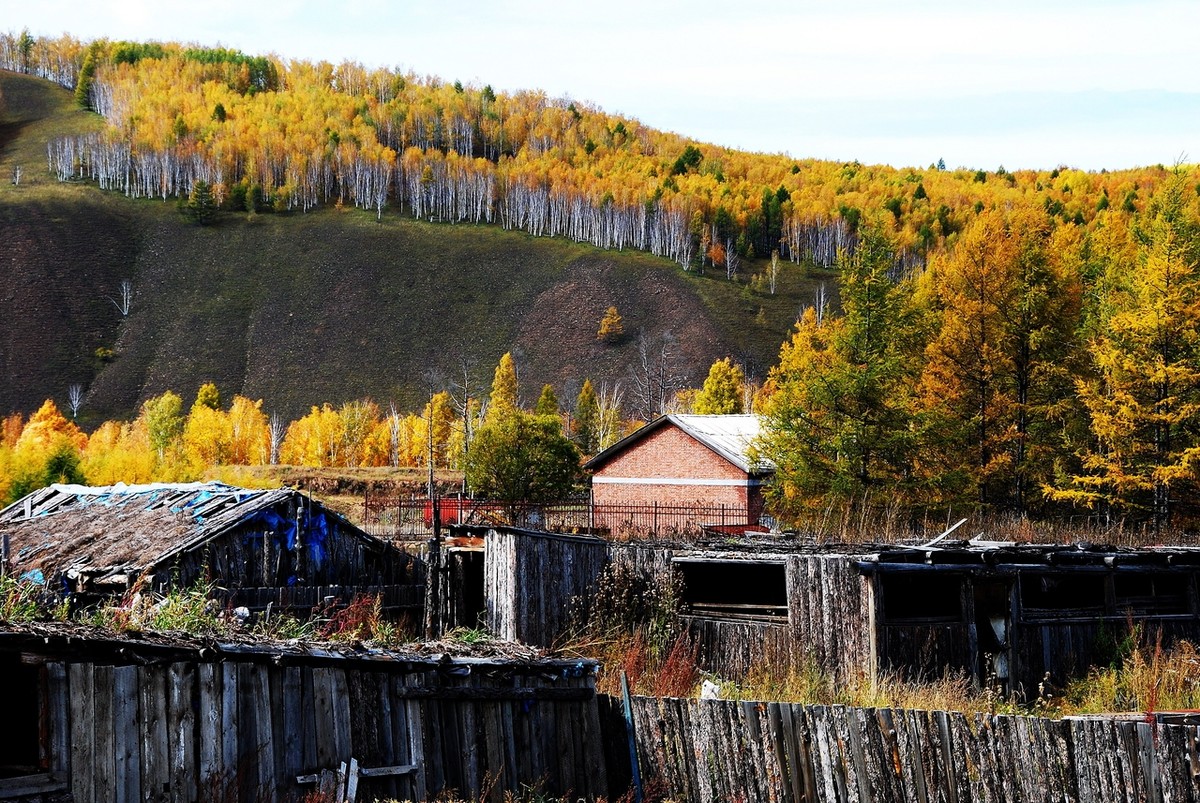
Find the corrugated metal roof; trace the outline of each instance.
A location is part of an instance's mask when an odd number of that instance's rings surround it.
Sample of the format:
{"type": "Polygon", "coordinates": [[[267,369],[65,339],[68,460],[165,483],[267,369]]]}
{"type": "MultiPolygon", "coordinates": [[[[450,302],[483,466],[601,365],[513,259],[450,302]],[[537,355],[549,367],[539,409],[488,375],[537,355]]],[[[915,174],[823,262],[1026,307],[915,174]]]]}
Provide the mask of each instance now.
{"type": "Polygon", "coordinates": [[[761,473],[765,471],[772,471],[776,468],[773,463],[757,454],[756,442],[761,432],[761,419],[756,415],[703,415],[679,414],[669,416],[679,427],[705,445],[749,473],[761,473]]]}
{"type": "Polygon", "coordinates": [[[733,415],[712,415],[670,414],[655,420],[617,442],[588,461],[584,467],[590,470],[596,470],[614,456],[658,429],[673,424],[700,443],[749,474],[763,474],[773,472],[776,467],[772,462],[758,454],[755,445],[761,431],[761,418],[754,414],[733,415]]]}
{"type": "Polygon", "coordinates": [[[106,570],[112,572],[140,569],[213,538],[256,513],[301,494],[293,489],[245,489],[217,482],[104,486],[52,485],[34,492],[0,511],[0,534],[9,537],[10,562],[18,573],[40,569],[47,578],[59,572],[106,570]]]}

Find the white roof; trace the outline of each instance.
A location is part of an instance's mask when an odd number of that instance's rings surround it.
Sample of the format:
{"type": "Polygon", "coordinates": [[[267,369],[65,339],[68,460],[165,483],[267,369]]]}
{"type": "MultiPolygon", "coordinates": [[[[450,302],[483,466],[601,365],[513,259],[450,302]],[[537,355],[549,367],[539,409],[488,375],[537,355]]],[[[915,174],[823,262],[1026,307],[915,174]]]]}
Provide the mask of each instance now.
{"type": "Polygon", "coordinates": [[[761,432],[761,418],[754,414],[733,415],[712,415],[672,414],[667,417],[691,436],[749,473],[756,473],[775,470],[774,464],[757,453],[756,443],[761,432]]]}
{"type": "Polygon", "coordinates": [[[736,415],[709,415],[671,414],[659,418],[622,439],[588,461],[584,468],[595,470],[624,449],[664,426],[673,424],[694,439],[749,474],[763,474],[775,471],[775,465],[757,453],[756,442],[762,429],[760,417],[752,414],[736,415]]]}

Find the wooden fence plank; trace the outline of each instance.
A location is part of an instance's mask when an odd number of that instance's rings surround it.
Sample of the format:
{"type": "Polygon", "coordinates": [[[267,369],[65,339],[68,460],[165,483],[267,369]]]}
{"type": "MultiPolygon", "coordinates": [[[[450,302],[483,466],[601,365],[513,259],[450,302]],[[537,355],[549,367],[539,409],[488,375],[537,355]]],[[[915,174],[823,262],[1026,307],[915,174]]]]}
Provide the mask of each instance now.
{"type": "Polygon", "coordinates": [[[140,803],[142,797],[140,765],[141,761],[141,749],[139,717],[138,668],[134,666],[118,666],[113,668],[113,714],[115,771],[114,780],[116,787],[113,799],[119,803],[140,803]]]}
{"type": "Polygon", "coordinates": [[[258,780],[260,795],[277,793],[281,794],[284,790],[279,788],[275,762],[275,739],[280,725],[273,716],[272,700],[269,670],[267,666],[253,665],[251,675],[255,716],[255,751],[258,762],[258,780]]]}
{"type": "Polygon", "coordinates": [[[166,801],[170,794],[170,767],[168,759],[170,755],[166,707],[168,700],[165,666],[137,666],[135,676],[138,686],[138,702],[140,710],[140,776],[142,798],[146,801],[166,801]]]}
{"type": "Polygon", "coordinates": [[[221,678],[220,693],[220,744],[222,775],[219,781],[221,794],[230,795],[235,792],[239,769],[238,714],[238,694],[239,690],[237,668],[237,663],[225,662],[218,665],[221,678]]]}
{"type": "Polygon", "coordinates": [[[199,702],[198,714],[199,718],[198,773],[198,789],[210,791],[223,785],[224,768],[222,746],[222,719],[221,708],[222,702],[220,665],[206,662],[197,665],[197,675],[199,702]]]}

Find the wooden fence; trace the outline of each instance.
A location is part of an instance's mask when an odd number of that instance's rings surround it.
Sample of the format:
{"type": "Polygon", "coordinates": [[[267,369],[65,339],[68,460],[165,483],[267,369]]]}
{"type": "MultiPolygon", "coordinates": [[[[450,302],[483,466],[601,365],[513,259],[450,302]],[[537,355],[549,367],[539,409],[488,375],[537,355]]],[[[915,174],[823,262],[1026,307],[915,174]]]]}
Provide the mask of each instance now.
{"type": "MultiPolygon", "coordinates": [[[[1174,803],[1200,800],[1200,727],[1165,723],[1154,717],[1051,719],[1017,716],[730,701],[634,697],[632,707],[641,776],[648,792],[686,801],[876,802],[1072,801],[1076,803],[1174,803]]],[[[621,701],[603,697],[601,718],[608,730],[623,728],[615,712],[621,701]]],[[[622,783],[610,758],[610,774],[615,787],[622,783]]],[[[625,735],[609,733],[610,747],[625,735]]]]}
{"type": "Polygon", "coordinates": [[[5,722],[42,757],[41,774],[0,780],[0,799],[61,799],[68,790],[76,801],[298,801],[343,763],[355,769],[358,799],[390,798],[420,800],[452,795],[478,801],[503,801],[507,792],[593,798],[605,795],[607,787],[591,662],[414,656],[352,648],[276,647],[253,644],[163,644],[132,639],[92,641],[68,628],[0,634],[0,654],[7,662],[6,689],[14,698],[35,696],[43,721],[5,722]],[[35,662],[33,674],[16,672],[17,660],[35,662]]]}

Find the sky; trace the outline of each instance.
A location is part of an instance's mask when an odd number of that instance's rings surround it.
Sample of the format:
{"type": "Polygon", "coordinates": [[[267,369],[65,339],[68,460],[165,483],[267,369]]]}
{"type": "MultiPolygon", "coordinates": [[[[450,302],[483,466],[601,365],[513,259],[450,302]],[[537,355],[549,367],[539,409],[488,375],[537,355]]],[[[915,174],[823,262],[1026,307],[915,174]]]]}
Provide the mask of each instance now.
{"type": "Polygon", "coordinates": [[[638,119],[642,124],[727,147],[810,158],[924,167],[943,159],[948,167],[1046,169],[1062,165],[1088,170],[1200,161],[1200,50],[1194,44],[1200,25],[1200,4],[1192,0],[1007,0],[1001,3],[970,0],[859,0],[844,2],[594,0],[588,3],[505,0],[413,3],[406,0],[207,0],[190,3],[132,0],[0,0],[0,30],[52,36],[188,42],[303,60],[354,61],[508,91],[535,88],[638,119]]]}

